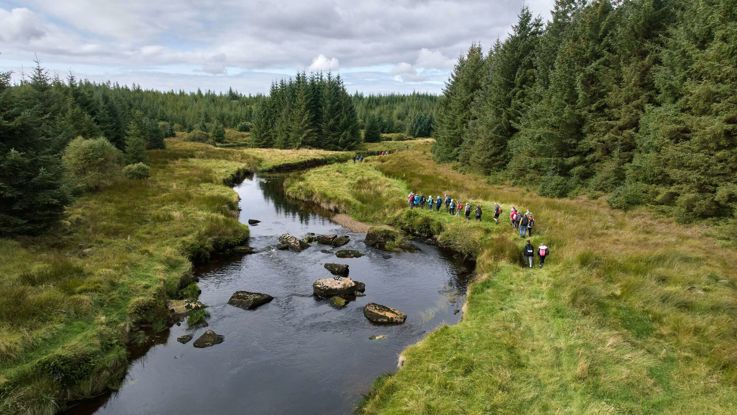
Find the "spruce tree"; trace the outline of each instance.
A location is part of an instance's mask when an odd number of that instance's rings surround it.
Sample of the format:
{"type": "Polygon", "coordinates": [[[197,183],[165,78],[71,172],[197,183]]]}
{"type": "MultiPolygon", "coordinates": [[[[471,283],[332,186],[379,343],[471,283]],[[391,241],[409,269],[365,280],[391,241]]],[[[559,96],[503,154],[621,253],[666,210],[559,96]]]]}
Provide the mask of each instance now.
{"type": "Polygon", "coordinates": [[[143,163],[147,163],[146,145],[147,141],[139,123],[134,120],[130,122],[126,136],[125,156],[126,164],[143,163]]]}

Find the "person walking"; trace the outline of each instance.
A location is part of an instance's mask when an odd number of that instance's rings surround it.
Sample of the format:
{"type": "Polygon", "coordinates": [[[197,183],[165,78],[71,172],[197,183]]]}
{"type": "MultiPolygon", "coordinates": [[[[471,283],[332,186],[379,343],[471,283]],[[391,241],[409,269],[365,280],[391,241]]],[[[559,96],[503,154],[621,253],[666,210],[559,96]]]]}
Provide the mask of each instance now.
{"type": "Polygon", "coordinates": [[[480,205],[477,205],[475,211],[475,217],[477,221],[481,221],[482,211],[482,209],[480,205]]]}
{"type": "Polygon", "coordinates": [[[517,212],[516,207],[512,207],[512,208],[510,211],[510,222],[512,226],[516,228],[515,225],[516,218],[517,212]]]}
{"type": "Polygon", "coordinates": [[[418,207],[420,207],[420,208],[425,206],[426,198],[424,195],[421,195],[418,207]]]}
{"type": "Polygon", "coordinates": [[[463,214],[464,204],[459,200],[456,207],[456,214],[457,216],[461,216],[463,214]]]}
{"type": "Polygon", "coordinates": [[[455,200],[451,199],[449,205],[449,212],[451,216],[455,214],[456,205],[455,200]]]}
{"type": "Polygon", "coordinates": [[[499,218],[502,212],[502,210],[499,204],[497,204],[499,203],[495,204],[494,215],[494,220],[497,225],[499,222],[499,218]]]}
{"type": "Polygon", "coordinates": [[[534,253],[535,251],[533,245],[532,245],[530,240],[528,239],[526,244],[523,250],[523,254],[526,259],[526,261],[529,265],[529,268],[533,268],[534,253]]]}
{"type": "Polygon", "coordinates": [[[451,204],[453,200],[450,196],[446,194],[445,201],[445,206],[447,211],[449,211],[450,207],[450,203],[451,204]]]}
{"type": "Polygon", "coordinates": [[[531,213],[528,217],[528,223],[527,228],[528,236],[531,237],[532,237],[532,233],[535,220],[534,221],[534,217],[531,213]]]}
{"type": "Polygon", "coordinates": [[[414,199],[414,207],[418,207],[420,203],[421,197],[421,195],[419,194],[415,194],[414,199]]]}
{"type": "Polygon", "coordinates": [[[543,268],[546,257],[549,255],[550,251],[548,247],[544,243],[540,245],[538,249],[539,265],[540,268],[543,268]]]}
{"type": "Polygon", "coordinates": [[[471,210],[472,212],[472,206],[470,203],[466,203],[465,208],[465,214],[466,220],[470,220],[471,210]]]}
{"type": "Polygon", "coordinates": [[[427,200],[427,208],[430,210],[432,210],[434,205],[434,200],[432,196],[429,196],[427,200]]]}
{"type": "Polygon", "coordinates": [[[443,198],[440,197],[442,196],[438,196],[436,200],[436,211],[440,212],[438,211],[441,209],[443,202],[443,198]]]}
{"type": "Polygon", "coordinates": [[[413,208],[414,200],[415,193],[414,192],[410,192],[407,199],[410,209],[413,208]]]}
{"type": "Polygon", "coordinates": [[[525,238],[527,231],[527,226],[529,222],[529,218],[525,215],[520,219],[519,226],[519,233],[521,238],[525,238]]]}

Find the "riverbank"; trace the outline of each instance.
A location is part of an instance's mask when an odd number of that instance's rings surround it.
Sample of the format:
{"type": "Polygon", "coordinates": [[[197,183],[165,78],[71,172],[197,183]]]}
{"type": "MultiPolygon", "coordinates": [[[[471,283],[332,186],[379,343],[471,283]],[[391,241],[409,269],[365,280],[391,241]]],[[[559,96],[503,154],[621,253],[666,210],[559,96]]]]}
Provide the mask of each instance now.
{"type": "Polygon", "coordinates": [[[238,197],[228,185],[241,180],[247,172],[265,168],[278,168],[283,164],[316,163],[349,159],[353,154],[321,151],[222,149],[203,144],[169,140],[166,150],[150,151],[151,177],[144,181],[121,180],[103,191],[81,197],[69,207],[60,225],[42,236],[0,240],[0,350],[0,413],[55,413],[71,401],[90,397],[117,386],[128,367],[127,345],[144,339],[147,332],[165,329],[168,315],[166,300],[196,293],[196,287],[190,287],[192,262],[206,262],[213,253],[224,251],[247,242],[248,228],[237,221],[238,197]]]}
{"type": "Polygon", "coordinates": [[[609,209],[604,201],[583,199],[565,200],[544,198],[519,189],[489,184],[484,177],[460,173],[431,161],[427,144],[410,151],[370,159],[361,165],[333,165],[313,170],[287,184],[288,195],[320,203],[330,200],[334,208],[365,222],[390,224],[423,236],[435,235],[440,243],[477,257],[477,281],[470,287],[466,312],[461,323],[439,329],[403,353],[405,364],[396,374],[380,378],[360,410],[364,413],[551,413],[733,413],[737,408],[734,328],[737,324],[737,278],[730,264],[737,260],[737,253],[720,246],[705,227],[679,225],[643,209],[627,213],[609,209]],[[410,190],[434,194],[444,193],[485,206],[482,226],[445,214],[405,209],[404,198],[410,190]],[[533,244],[547,243],[553,252],[545,268],[529,270],[519,265],[522,242],[506,221],[510,206],[532,210],[538,220],[533,244]],[[489,224],[492,203],[499,202],[504,209],[500,226],[489,224]]]}

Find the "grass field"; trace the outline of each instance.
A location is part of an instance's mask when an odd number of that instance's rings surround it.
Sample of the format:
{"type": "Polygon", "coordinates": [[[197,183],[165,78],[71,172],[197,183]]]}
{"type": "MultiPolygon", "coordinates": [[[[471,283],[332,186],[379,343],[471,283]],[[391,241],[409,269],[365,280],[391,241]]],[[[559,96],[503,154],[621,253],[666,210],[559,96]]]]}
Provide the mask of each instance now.
{"type": "Polygon", "coordinates": [[[120,179],[111,188],[79,198],[68,208],[61,224],[44,235],[32,238],[0,239],[0,386],[0,414],[53,414],[69,400],[92,396],[107,387],[115,387],[127,367],[126,343],[143,337],[138,328],[162,329],[167,316],[165,299],[176,297],[188,282],[192,261],[206,261],[210,254],[245,242],[249,229],[237,221],[237,194],[223,183],[240,172],[323,159],[350,158],[351,154],[325,152],[246,149],[222,149],[204,144],[167,140],[167,149],[149,152],[152,177],[143,181],[120,179]]]}
{"type": "Polygon", "coordinates": [[[404,352],[405,364],[396,374],[379,379],[359,411],[368,414],[504,414],[537,413],[652,414],[737,413],[737,276],[733,268],[737,253],[708,235],[714,230],[701,225],[683,226],[642,209],[626,213],[609,209],[604,201],[581,198],[573,200],[547,199],[523,190],[489,183],[484,177],[460,173],[429,158],[430,143],[420,143],[412,149],[357,165],[334,165],[314,170],[288,186],[288,193],[314,200],[336,200],[336,208],[375,223],[386,222],[412,230],[439,233],[441,242],[477,256],[477,278],[470,288],[466,313],[461,324],[441,328],[404,352]],[[490,209],[486,209],[486,225],[477,225],[442,214],[404,209],[404,198],[410,189],[427,194],[450,193],[455,197],[488,205],[502,203],[505,219],[511,206],[532,210],[537,219],[534,246],[546,241],[552,253],[544,270],[520,267],[522,241],[505,220],[499,226],[488,224],[490,209]]]}

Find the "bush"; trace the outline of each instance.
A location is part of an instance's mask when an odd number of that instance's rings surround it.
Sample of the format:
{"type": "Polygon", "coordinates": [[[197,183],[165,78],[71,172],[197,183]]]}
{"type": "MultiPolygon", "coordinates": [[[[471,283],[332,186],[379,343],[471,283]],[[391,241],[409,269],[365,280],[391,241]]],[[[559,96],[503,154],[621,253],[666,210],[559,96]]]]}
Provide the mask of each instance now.
{"type": "Polygon", "coordinates": [[[237,130],[240,132],[250,132],[252,126],[250,122],[240,122],[237,126],[237,130]]]}
{"type": "Polygon", "coordinates": [[[538,192],[540,195],[548,197],[564,197],[568,195],[572,189],[568,179],[560,176],[543,176],[540,181],[538,192]]]}
{"type": "Polygon", "coordinates": [[[636,206],[648,203],[653,200],[652,191],[648,185],[634,182],[635,183],[628,183],[623,186],[616,189],[609,197],[607,201],[611,207],[618,209],[622,209],[626,210],[636,206]]]}
{"type": "Polygon", "coordinates": [[[89,139],[77,137],[68,144],[62,158],[66,181],[74,188],[86,191],[94,191],[110,185],[120,173],[122,153],[105,138],[89,139]]]}
{"type": "Polygon", "coordinates": [[[138,162],[140,163],[130,164],[123,168],[123,173],[127,178],[132,179],[141,180],[146,179],[150,177],[150,168],[148,165],[138,162]]]}
{"type": "Polygon", "coordinates": [[[204,142],[209,142],[210,138],[208,133],[204,131],[197,129],[196,129],[185,135],[185,139],[188,141],[201,142],[206,143],[204,142]]]}

